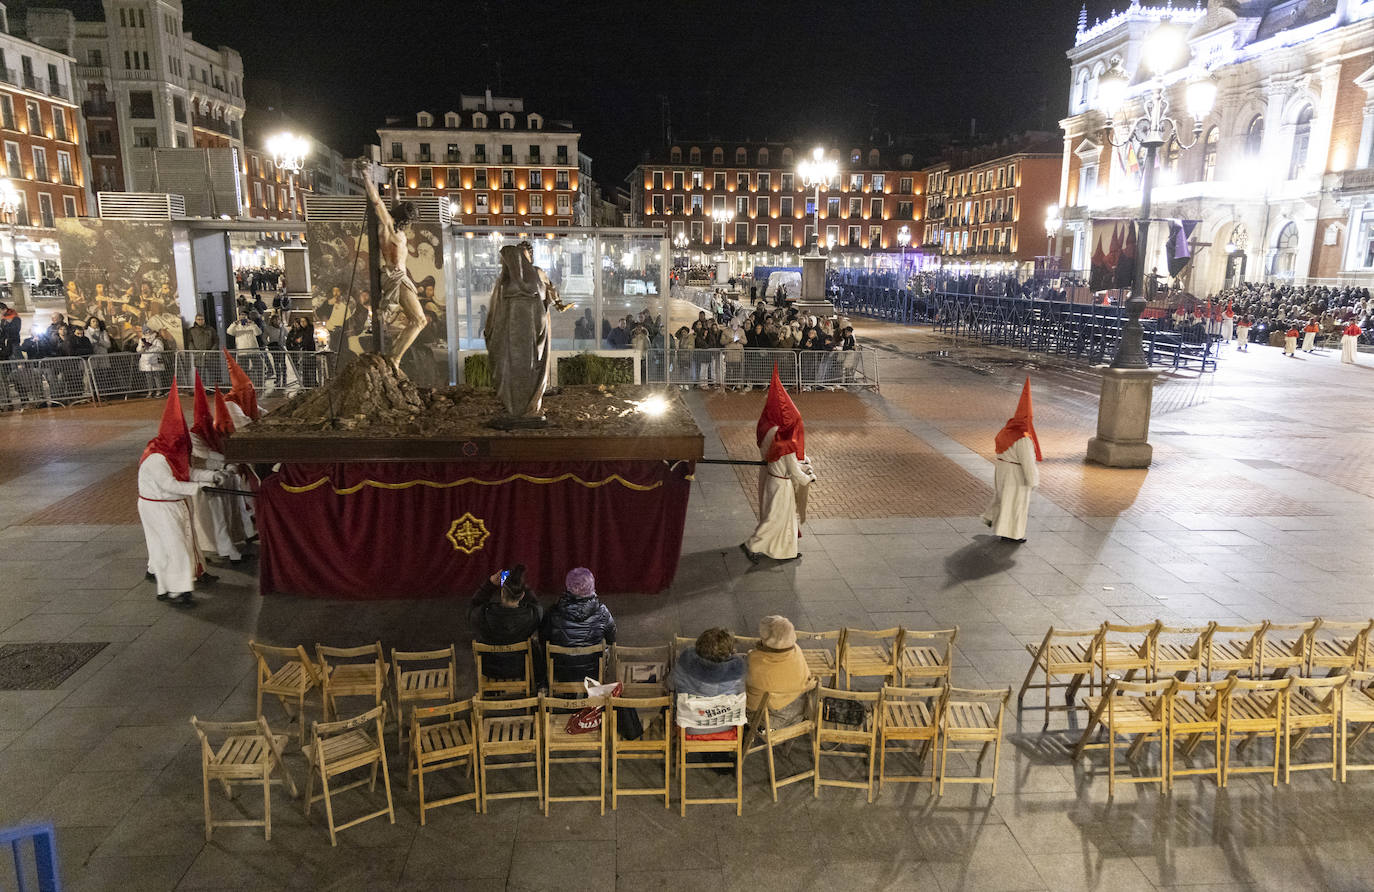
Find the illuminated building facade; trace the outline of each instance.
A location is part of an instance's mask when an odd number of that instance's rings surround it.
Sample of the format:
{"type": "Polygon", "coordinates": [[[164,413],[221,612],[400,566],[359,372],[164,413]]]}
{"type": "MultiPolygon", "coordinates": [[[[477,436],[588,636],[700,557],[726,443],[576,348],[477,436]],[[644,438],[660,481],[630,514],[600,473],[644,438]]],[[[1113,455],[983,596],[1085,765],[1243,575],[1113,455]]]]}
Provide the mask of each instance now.
{"type": "MultiPolygon", "coordinates": [[[[655,158],[641,162],[630,175],[632,225],[669,228],[671,241],[686,238],[685,253],[692,263],[714,256],[727,257],[737,269],[761,265],[795,265],[813,233],[813,216],[809,208],[816,191],[799,172],[799,164],[812,155],[813,145],[760,142],[681,141],[672,143],[655,158]],[[723,221],[723,211],[734,212],[728,223],[723,221]]],[[[819,191],[819,243],[841,262],[874,254],[900,254],[899,231],[905,225],[911,240],[910,256],[918,253],[920,228],[924,215],[924,178],[911,153],[864,146],[825,149],[825,157],[837,163],[837,174],[819,191]]]]}
{"type": "Polygon", "coordinates": [[[452,204],[454,224],[505,226],[587,226],[590,209],[590,183],[583,183],[590,159],[578,152],[580,134],[567,122],[551,120],[525,109],[523,98],[493,97],[490,91],[481,96],[461,96],[458,109],[436,113],[420,111],[413,126],[400,126],[396,120],[379,129],[380,163],[386,167],[394,194],[403,197],[447,197],[452,204]]]}
{"type": "MultiPolygon", "coordinates": [[[[1063,177],[1059,191],[1065,225],[1059,247],[1064,267],[1086,272],[1102,226],[1095,237],[1092,221],[1136,217],[1141,199],[1137,153],[1112,147],[1103,137],[1104,114],[1096,106],[1098,78],[1117,60],[1132,82],[1119,122],[1138,118],[1147,76],[1140,63],[1146,37],[1164,21],[1187,30],[1188,62],[1164,78],[1166,97],[1186,143],[1195,124],[1185,111],[1184,89],[1189,80],[1209,71],[1218,86],[1216,100],[1193,148],[1161,150],[1153,193],[1153,217],[1199,221],[1191,237],[1193,261],[1181,276],[1183,286],[1199,296],[1213,293],[1233,282],[1266,280],[1374,285],[1374,0],[1287,0],[1272,2],[1210,0],[1197,8],[1131,5],[1124,11],[1090,26],[1081,14],[1075,44],[1067,53],[1072,75],[1069,114],[1063,121],[1063,177]]],[[[1164,267],[1163,259],[1153,255],[1146,269],[1164,267]]]]}

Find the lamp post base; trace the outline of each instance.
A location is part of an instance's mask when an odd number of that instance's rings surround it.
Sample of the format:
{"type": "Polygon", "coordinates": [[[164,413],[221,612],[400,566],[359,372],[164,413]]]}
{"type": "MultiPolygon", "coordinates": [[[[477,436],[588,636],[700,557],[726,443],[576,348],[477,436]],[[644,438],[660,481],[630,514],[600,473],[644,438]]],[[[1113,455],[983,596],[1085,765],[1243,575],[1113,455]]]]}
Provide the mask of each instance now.
{"type": "Polygon", "coordinates": [[[32,309],[29,304],[28,295],[28,283],[20,279],[11,284],[9,304],[16,312],[21,313],[29,312],[32,309]]]}
{"type": "Polygon", "coordinates": [[[1148,468],[1152,460],[1152,448],[1148,442],[1154,380],[1158,374],[1153,370],[1110,368],[1103,372],[1098,418],[1097,435],[1087,443],[1087,461],[1108,467],[1123,468],[1148,468]]]}

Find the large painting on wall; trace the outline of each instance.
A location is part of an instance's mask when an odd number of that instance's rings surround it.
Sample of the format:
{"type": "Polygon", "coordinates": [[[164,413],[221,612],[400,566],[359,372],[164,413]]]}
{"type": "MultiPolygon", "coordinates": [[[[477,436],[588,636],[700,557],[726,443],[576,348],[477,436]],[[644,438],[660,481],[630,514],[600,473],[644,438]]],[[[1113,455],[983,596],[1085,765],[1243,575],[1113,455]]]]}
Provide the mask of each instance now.
{"type": "Polygon", "coordinates": [[[307,239],[312,291],[311,298],[317,332],[327,333],[323,343],[317,335],[317,348],[326,347],[334,353],[363,351],[363,336],[370,326],[372,305],[368,269],[369,242],[363,221],[353,222],[312,222],[308,225],[307,239]]]}
{"type": "Polygon", "coordinates": [[[180,315],[174,262],[171,224],[89,218],[60,218],[56,221],[63,265],[67,315],[83,321],[92,315],[104,320],[110,336],[123,347],[131,349],[145,325],[181,349],[183,341],[183,321],[180,315]]]}

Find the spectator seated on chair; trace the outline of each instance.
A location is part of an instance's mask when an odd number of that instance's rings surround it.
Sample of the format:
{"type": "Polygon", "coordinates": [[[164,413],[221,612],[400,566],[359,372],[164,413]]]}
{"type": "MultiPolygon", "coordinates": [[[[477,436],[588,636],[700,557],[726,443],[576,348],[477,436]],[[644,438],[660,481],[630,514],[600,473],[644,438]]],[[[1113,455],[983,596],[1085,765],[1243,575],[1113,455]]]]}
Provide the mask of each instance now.
{"type": "MultiPolygon", "coordinates": [[[[536,635],[540,627],[541,609],[534,595],[524,583],[525,565],[517,564],[502,583],[502,571],[498,571],[485,581],[473,596],[469,612],[469,620],[479,643],[490,645],[507,645],[520,643],[536,635]]],[[[491,654],[483,656],[483,670],[487,677],[505,680],[522,677],[524,669],[524,658],[520,653],[508,654],[491,654]]],[[[534,659],[534,665],[540,665],[540,660],[534,659]]]]}
{"type": "Polygon", "coordinates": [[[810,676],[804,654],[797,644],[794,625],[783,616],[767,616],[760,621],[758,629],[760,643],[747,654],[747,711],[752,717],[766,695],[772,695],[769,709],[772,726],[776,728],[785,727],[803,719],[806,701],[801,695],[807,686],[810,676]]]}
{"type": "MultiPolygon", "coordinates": [[[[735,638],[730,631],[720,628],[712,628],[700,633],[693,647],[685,648],[676,660],[668,680],[668,687],[676,693],[704,697],[741,694],[745,692],[746,663],[744,658],[734,652],[735,638]]],[[[712,734],[720,729],[685,727],[687,734],[712,734]]]]}
{"type": "MultiPolygon", "coordinates": [[[[579,567],[569,571],[565,579],[565,591],[544,616],[541,638],[544,643],[577,648],[594,646],[601,643],[614,644],[616,639],[616,624],[608,608],[596,596],[594,575],[587,568],[579,567]]],[[[598,660],[594,655],[589,657],[556,659],[554,665],[555,681],[581,681],[584,676],[597,673],[598,660]]]]}

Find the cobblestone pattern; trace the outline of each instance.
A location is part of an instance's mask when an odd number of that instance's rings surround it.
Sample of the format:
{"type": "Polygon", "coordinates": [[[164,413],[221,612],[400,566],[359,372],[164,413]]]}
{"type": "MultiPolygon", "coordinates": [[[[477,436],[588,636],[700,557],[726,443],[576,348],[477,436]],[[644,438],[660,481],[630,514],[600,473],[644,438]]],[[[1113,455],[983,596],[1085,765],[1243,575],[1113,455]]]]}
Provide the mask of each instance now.
{"type": "Polygon", "coordinates": [[[23,525],[83,524],[88,525],[116,525],[140,523],[137,506],[137,486],[138,464],[134,463],[95,483],[25,518],[23,525]]]}

